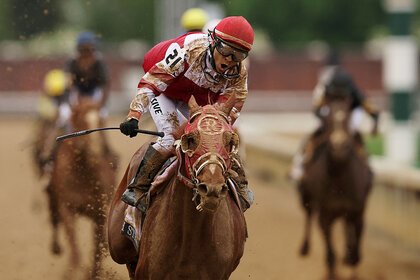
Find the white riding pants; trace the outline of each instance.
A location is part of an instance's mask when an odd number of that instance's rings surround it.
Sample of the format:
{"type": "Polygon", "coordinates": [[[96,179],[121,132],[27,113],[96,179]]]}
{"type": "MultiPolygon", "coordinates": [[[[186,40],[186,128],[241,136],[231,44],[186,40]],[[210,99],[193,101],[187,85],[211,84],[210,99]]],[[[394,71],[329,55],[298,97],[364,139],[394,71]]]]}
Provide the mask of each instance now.
{"type": "Polygon", "coordinates": [[[359,130],[363,117],[364,113],[364,109],[361,107],[356,107],[352,112],[350,117],[350,121],[349,125],[350,129],[352,132],[356,132],[359,130]]]}
{"type": "Polygon", "coordinates": [[[158,96],[150,99],[149,108],[148,108],[152,118],[154,120],[157,130],[165,133],[164,137],[159,137],[157,141],[153,146],[157,151],[164,152],[171,151],[175,140],[172,134],[179,126],[189,119],[189,111],[188,104],[181,101],[176,100],[169,98],[163,94],[161,94],[158,96]]]}
{"type": "MultiPolygon", "coordinates": [[[[67,102],[63,102],[59,107],[58,112],[58,116],[57,125],[61,127],[67,125],[72,114],[70,104],[72,105],[77,104],[79,95],[78,91],[74,90],[70,92],[68,104],[67,102]]],[[[101,102],[101,101],[103,97],[103,92],[101,88],[96,88],[91,96],[89,96],[93,101],[97,103],[101,102]]],[[[105,106],[100,109],[100,115],[103,119],[104,118],[108,117],[108,111],[106,107],[105,106]]]]}

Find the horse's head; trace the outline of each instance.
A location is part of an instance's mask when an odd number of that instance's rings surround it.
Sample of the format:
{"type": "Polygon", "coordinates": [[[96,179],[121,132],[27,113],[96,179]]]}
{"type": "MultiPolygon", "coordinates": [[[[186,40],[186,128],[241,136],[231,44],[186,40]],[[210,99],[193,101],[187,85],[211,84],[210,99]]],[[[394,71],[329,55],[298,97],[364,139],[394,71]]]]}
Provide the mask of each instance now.
{"type": "Polygon", "coordinates": [[[100,110],[99,105],[90,98],[84,97],[79,97],[76,103],[71,105],[72,115],[70,120],[74,130],[76,131],[97,128],[100,126],[101,120],[100,116],[99,111],[100,110]]]}
{"type": "Polygon", "coordinates": [[[226,103],[221,107],[217,107],[210,105],[202,107],[198,106],[193,96],[189,102],[190,114],[191,116],[184,130],[184,133],[181,138],[179,148],[182,152],[185,167],[186,177],[180,175],[188,185],[192,186],[200,202],[196,209],[200,210],[215,211],[223,198],[226,196],[228,191],[227,180],[228,171],[230,167],[232,154],[237,153],[239,142],[239,137],[234,131],[231,124],[229,123],[228,116],[235,102],[235,95],[232,95],[226,103]]]}
{"type": "Polygon", "coordinates": [[[347,88],[339,86],[331,86],[327,87],[326,96],[326,103],[328,114],[326,115],[325,122],[329,136],[328,140],[331,154],[334,160],[341,161],[347,159],[353,145],[353,135],[350,129],[349,122],[351,114],[351,102],[350,93],[347,88]]]}

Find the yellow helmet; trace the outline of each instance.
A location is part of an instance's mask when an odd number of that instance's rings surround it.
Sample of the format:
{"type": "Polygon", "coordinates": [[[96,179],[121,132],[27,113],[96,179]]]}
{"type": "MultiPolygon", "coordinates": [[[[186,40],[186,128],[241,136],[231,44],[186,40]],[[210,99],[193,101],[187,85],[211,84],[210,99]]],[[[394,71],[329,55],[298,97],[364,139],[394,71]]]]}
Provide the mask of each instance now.
{"type": "Polygon", "coordinates": [[[54,69],[49,71],[46,75],[44,79],[44,89],[46,93],[50,96],[59,96],[63,94],[67,86],[67,77],[64,71],[58,69],[54,69]]]}
{"type": "Polygon", "coordinates": [[[181,23],[183,28],[188,31],[195,30],[199,30],[201,31],[207,21],[207,15],[205,11],[203,9],[199,8],[192,8],[185,11],[181,18],[181,23]]]}

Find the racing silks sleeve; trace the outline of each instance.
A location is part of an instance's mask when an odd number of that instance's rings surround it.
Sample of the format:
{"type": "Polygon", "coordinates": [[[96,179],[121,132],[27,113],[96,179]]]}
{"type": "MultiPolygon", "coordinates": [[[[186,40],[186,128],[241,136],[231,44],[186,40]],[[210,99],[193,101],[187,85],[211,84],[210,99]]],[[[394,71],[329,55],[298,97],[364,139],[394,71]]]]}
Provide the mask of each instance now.
{"type": "Polygon", "coordinates": [[[148,72],[143,76],[138,85],[137,93],[130,105],[130,111],[127,118],[134,118],[139,119],[141,115],[148,111],[149,104],[151,99],[165,91],[170,83],[180,75],[184,70],[186,66],[185,57],[185,50],[181,48],[178,43],[174,42],[168,48],[163,59],[150,68],[148,72]]]}

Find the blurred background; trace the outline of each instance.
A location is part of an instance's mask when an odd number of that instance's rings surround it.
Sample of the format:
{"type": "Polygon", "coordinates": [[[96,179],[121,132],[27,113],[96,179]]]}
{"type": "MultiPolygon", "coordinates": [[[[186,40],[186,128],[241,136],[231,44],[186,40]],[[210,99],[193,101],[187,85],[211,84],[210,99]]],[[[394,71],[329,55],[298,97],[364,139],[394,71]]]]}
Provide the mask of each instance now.
{"type": "MultiPolygon", "coordinates": [[[[378,135],[370,136],[371,122],[365,115],[361,127],[375,175],[375,185],[366,211],[367,223],[362,246],[363,257],[359,270],[360,279],[420,279],[420,162],[418,108],[418,45],[420,41],[420,7],[417,0],[293,0],[260,1],[254,0],[205,1],[201,0],[120,0],[0,0],[0,110],[1,148],[0,173],[2,182],[0,204],[2,230],[0,242],[0,274],[7,279],[59,279],[67,262],[66,255],[58,257],[51,255],[49,247],[51,234],[44,190],[46,182],[36,176],[31,156],[31,150],[39,114],[39,102],[46,73],[52,69],[63,69],[67,60],[75,56],[77,34],[88,29],[99,35],[99,48],[108,66],[111,84],[108,124],[116,127],[124,119],[143,72],[141,66],[145,53],[158,42],[176,37],[185,31],[180,22],[183,14],[188,8],[199,7],[206,11],[209,21],[233,15],[243,15],[255,30],[254,46],[249,59],[249,95],[239,122],[250,180],[256,198],[253,207],[246,212],[249,234],[244,257],[231,279],[321,279],[325,273],[324,250],[318,227],[314,227],[314,245],[310,256],[304,259],[299,257],[298,250],[303,234],[303,215],[294,185],[287,180],[292,158],[305,138],[317,127],[318,122],[312,111],[312,93],[330,52],[338,51],[342,67],[353,76],[356,84],[381,111],[378,135]]],[[[146,140],[145,136],[129,139],[118,132],[109,132],[112,146],[120,158],[119,179],[136,148],[146,140]]],[[[114,263],[107,254],[104,279],[127,279],[125,267],[114,263]]],[[[88,223],[82,219],[80,229],[85,250],[89,251],[88,223]]],[[[153,129],[152,122],[145,116],[140,126],[153,129]]],[[[342,238],[337,235],[337,251],[343,252],[342,238]]]]}

